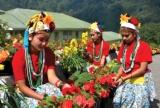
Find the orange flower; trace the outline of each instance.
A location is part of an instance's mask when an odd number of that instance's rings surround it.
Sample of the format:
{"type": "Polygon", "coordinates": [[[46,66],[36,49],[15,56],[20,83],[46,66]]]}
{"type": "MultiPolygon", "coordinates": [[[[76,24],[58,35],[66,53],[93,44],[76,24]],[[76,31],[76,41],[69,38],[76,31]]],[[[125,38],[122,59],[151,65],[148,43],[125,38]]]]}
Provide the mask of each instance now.
{"type": "Polygon", "coordinates": [[[44,18],[43,22],[49,26],[52,21],[53,23],[53,20],[51,16],[48,15],[44,18]]]}
{"type": "Polygon", "coordinates": [[[0,63],[4,61],[8,58],[9,54],[10,53],[6,50],[1,50],[0,53],[0,63]]]}

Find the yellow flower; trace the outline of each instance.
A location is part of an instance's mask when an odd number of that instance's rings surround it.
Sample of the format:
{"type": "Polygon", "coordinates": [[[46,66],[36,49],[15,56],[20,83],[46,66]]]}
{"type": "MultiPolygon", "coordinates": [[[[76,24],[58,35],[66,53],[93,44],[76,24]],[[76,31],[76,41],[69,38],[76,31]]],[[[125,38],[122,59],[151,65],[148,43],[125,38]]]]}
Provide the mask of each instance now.
{"type": "Polygon", "coordinates": [[[77,53],[78,49],[75,47],[71,47],[71,54],[72,54],[75,53],[73,54],[77,53]]]}
{"type": "Polygon", "coordinates": [[[88,38],[88,32],[83,32],[82,35],[82,40],[87,40],[88,38]]]}
{"type": "Polygon", "coordinates": [[[130,17],[127,16],[127,12],[126,14],[123,15],[122,13],[120,16],[120,22],[121,20],[120,24],[124,23],[128,23],[128,22],[130,18],[130,17]]]}
{"type": "Polygon", "coordinates": [[[0,70],[4,70],[4,65],[2,64],[0,64],[0,70]]]}
{"type": "Polygon", "coordinates": [[[81,43],[85,45],[87,44],[88,36],[88,32],[83,32],[81,38],[81,43]]]}
{"type": "Polygon", "coordinates": [[[78,43],[76,39],[72,39],[70,42],[70,48],[75,47],[77,48],[78,47],[78,43]]]}
{"type": "Polygon", "coordinates": [[[65,46],[63,52],[64,56],[68,56],[70,54],[71,48],[67,46],[65,46]]]}
{"type": "Polygon", "coordinates": [[[118,50],[118,46],[114,43],[112,45],[111,43],[110,49],[113,49],[118,50]]]}

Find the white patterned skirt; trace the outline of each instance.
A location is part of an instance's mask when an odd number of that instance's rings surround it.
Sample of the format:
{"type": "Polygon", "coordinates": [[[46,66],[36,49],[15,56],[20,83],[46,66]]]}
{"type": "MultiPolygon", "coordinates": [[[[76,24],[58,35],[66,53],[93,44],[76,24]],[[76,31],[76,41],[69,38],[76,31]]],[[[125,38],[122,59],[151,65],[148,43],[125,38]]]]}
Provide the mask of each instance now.
{"type": "MultiPolygon", "coordinates": [[[[55,95],[53,96],[59,97],[57,96],[62,96],[62,94],[60,90],[60,89],[53,85],[49,83],[47,83],[42,85],[38,87],[37,86],[36,92],[40,93],[41,94],[46,94],[50,96],[55,95]]],[[[26,96],[24,101],[21,101],[21,107],[24,108],[36,108],[38,105],[38,100],[31,98],[27,97],[26,96]]]]}
{"type": "Polygon", "coordinates": [[[155,89],[153,80],[151,72],[147,72],[144,77],[145,79],[145,83],[143,85],[137,84],[132,84],[128,82],[127,82],[123,84],[118,87],[115,93],[114,99],[113,100],[114,108],[149,108],[150,106],[150,101],[154,101],[152,100],[154,99],[156,95],[155,94],[155,89]]]}

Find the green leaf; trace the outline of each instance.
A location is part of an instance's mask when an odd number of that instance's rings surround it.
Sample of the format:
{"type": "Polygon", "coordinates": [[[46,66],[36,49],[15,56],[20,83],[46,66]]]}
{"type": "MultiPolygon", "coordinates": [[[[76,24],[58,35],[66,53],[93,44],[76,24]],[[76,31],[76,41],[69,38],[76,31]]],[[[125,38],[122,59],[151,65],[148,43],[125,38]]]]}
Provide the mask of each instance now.
{"type": "Polygon", "coordinates": [[[79,71],[77,71],[73,73],[69,78],[69,79],[74,81],[78,79],[78,75],[79,76],[81,72],[79,71]]]}
{"type": "Polygon", "coordinates": [[[81,73],[78,78],[79,79],[75,80],[75,85],[78,86],[82,86],[84,83],[93,79],[89,73],[87,72],[83,72],[85,73],[81,73]]]}
{"type": "Polygon", "coordinates": [[[87,99],[91,97],[90,93],[85,91],[80,92],[87,98],[87,99]]]}

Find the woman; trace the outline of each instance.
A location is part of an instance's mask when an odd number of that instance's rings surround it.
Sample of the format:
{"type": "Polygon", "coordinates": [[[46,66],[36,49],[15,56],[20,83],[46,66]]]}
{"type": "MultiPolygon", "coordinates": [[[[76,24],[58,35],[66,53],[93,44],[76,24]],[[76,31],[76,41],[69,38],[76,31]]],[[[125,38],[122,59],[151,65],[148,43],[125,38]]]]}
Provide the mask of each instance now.
{"type": "Polygon", "coordinates": [[[47,46],[48,41],[52,31],[55,29],[55,26],[51,16],[50,16],[45,13],[41,12],[40,14],[37,14],[32,17],[31,18],[28,23],[27,28],[24,35],[24,48],[19,49],[14,55],[12,63],[15,82],[17,87],[18,87],[19,91],[25,95],[26,101],[28,106],[25,106],[25,104],[22,104],[23,107],[32,108],[36,107],[39,100],[40,102],[45,96],[45,94],[51,95],[60,96],[62,95],[60,90],[59,88],[65,87],[69,87],[69,85],[64,83],[58,79],[58,78],[55,74],[55,64],[54,55],[50,49],[47,46]]]}
{"type": "MultiPolygon", "coordinates": [[[[91,41],[88,41],[86,50],[86,54],[84,54],[89,56],[84,57],[89,61],[91,65],[87,67],[88,72],[91,73],[95,70],[91,71],[90,72],[90,68],[93,68],[94,66],[94,69],[103,67],[104,65],[105,67],[106,61],[107,63],[106,59],[109,54],[109,52],[110,46],[108,42],[103,40],[102,35],[102,28],[100,28],[99,24],[96,22],[95,22],[90,25],[90,31],[91,41]]],[[[95,108],[103,108],[110,107],[109,102],[108,104],[109,100],[110,99],[103,98],[105,99],[102,99],[98,100],[95,106],[95,108]]]]}
{"type": "Polygon", "coordinates": [[[114,106],[116,108],[149,108],[151,99],[153,102],[154,92],[154,87],[152,79],[150,70],[148,68],[148,64],[152,62],[152,53],[150,48],[148,44],[140,39],[139,35],[138,34],[138,27],[140,23],[139,23],[138,19],[134,17],[130,17],[125,14],[126,15],[121,15],[121,24],[120,33],[122,37],[122,42],[118,56],[117,60],[121,63],[121,67],[119,69],[118,73],[114,79],[118,85],[117,89],[115,93],[115,96],[113,100],[114,106]]]}
{"type": "Polygon", "coordinates": [[[90,33],[92,40],[87,43],[87,53],[90,55],[86,58],[90,61],[90,63],[98,67],[101,67],[105,65],[106,61],[106,57],[108,56],[109,52],[109,43],[103,40],[102,35],[102,30],[99,26],[97,22],[96,22],[92,24],[91,23],[90,29],[90,33]]]}

